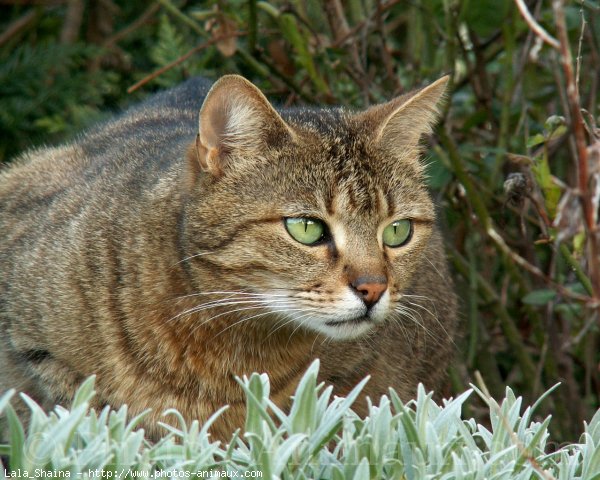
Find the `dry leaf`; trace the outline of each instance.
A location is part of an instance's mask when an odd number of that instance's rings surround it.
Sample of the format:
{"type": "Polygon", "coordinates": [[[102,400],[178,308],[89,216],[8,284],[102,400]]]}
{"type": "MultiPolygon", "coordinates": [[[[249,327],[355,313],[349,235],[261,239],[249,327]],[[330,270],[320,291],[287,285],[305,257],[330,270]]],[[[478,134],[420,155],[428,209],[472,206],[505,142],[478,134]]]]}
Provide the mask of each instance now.
{"type": "Polygon", "coordinates": [[[237,39],[235,35],[236,29],[236,23],[223,15],[220,15],[217,26],[212,30],[213,38],[224,37],[216,42],[216,46],[220,53],[227,57],[233,56],[237,50],[237,39]]]}

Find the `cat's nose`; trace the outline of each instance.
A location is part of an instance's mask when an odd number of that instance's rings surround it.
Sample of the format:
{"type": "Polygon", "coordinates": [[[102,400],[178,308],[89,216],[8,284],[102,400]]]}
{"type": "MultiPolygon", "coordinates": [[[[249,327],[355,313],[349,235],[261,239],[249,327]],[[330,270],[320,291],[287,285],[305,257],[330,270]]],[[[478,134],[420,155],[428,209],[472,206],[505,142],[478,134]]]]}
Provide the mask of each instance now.
{"type": "Polygon", "coordinates": [[[387,288],[387,279],[383,276],[366,276],[360,277],[351,282],[351,286],[358,296],[363,300],[367,307],[371,307],[376,303],[387,288]]]}

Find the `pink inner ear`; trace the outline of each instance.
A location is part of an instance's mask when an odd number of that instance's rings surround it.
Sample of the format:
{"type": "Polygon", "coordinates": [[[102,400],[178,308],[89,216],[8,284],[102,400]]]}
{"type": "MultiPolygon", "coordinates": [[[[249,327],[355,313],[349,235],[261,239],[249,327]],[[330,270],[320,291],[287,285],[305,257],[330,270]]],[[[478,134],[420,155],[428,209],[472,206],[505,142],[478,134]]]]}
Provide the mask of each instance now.
{"type": "Polygon", "coordinates": [[[375,106],[357,116],[365,122],[374,133],[374,140],[383,144],[390,148],[401,151],[418,146],[419,141],[422,135],[430,133],[438,117],[438,106],[443,99],[448,77],[444,77],[419,91],[396,98],[387,103],[375,106]]]}
{"type": "Polygon", "coordinates": [[[227,116],[230,109],[229,104],[232,100],[232,97],[226,98],[223,93],[224,88],[210,93],[201,109],[200,118],[199,134],[197,140],[198,160],[202,169],[216,176],[221,176],[226,162],[227,150],[225,143],[227,132],[228,119],[227,116]]]}
{"type": "Polygon", "coordinates": [[[224,99],[217,98],[203,106],[200,119],[200,141],[205,148],[209,149],[214,148],[218,148],[222,140],[227,124],[227,111],[228,107],[224,99]]]}
{"type": "Polygon", "coordinates": [[[235,75],[228,75],[217,81],[208,94],[200,111],[199,139],[197,147],[199,161],[202,169],[218,176],[224,172],[228,162],[236,158],[251,158],[268,147],[269,137],[267,133],[276,131],[293,138],[291,129],[273,108],[258,88],[243,78],[235,75]]]}

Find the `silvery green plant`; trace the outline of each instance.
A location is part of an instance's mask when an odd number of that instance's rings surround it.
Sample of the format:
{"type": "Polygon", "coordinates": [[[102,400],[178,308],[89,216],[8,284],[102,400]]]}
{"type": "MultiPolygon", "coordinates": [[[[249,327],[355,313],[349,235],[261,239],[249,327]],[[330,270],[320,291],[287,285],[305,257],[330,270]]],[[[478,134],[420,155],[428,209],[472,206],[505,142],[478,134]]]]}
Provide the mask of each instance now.
{"type": "Polygon", "coordinates": [[[350,408],[368,379],[363,380],[344,398],[332,396],[332,388],[317,383],[319,364],[314,361],[298,384],[290,411],[282,411],[269,399],[270,385],[268,376],[256,374],[238,380],[246,395],[247,415],[244,429],[235,432],[227,445],[214,441],[209,434],[210,426],[226,408],[222,409],[202,426],[196,421],[189,423],[174,409],[164,413],[174,421],[163,424],[165,435],[158,443],[151,443],[144,438],[144,431],[136,428],[144,414],[129,419],[126,406],[114,411],[108,407],[99,412],[90,409],[89,403],[94,394],[94,378],[90,377],[81,386],[69,410],[59,407],[48,414],[32,400],[21,393],[32,414],[26,431],[10,403],[16,392],[10,391],[0,398],[0,413],[9,431],[9,443],[0,446],[0,455],[10,460],[10,471],[0,467],[0,480],[8,476],[40,477],[41,473],[73,478],[124,478],[159,476],[174,478],[208,477],[210,471],[233,477],[309,479],[367,479],[371,478],[440,479],[600,479],[600,412],[587,424],[579,442],[548,453],[550,416],[540,421],[534,419],[535,408],[550,392],[534,405],[523,410],[522,400],[507,387],[505,398],[499,403],[475,387],[454,399],[446,400],[439,406],[420,385],[416,400],[404,403],[392,389],[376,403],[370,403],[368,416],[362,419],[350,408]],[[475,392],[486,402],[490,415],[489,428],[461,416],[463,406],[475,392]]]}

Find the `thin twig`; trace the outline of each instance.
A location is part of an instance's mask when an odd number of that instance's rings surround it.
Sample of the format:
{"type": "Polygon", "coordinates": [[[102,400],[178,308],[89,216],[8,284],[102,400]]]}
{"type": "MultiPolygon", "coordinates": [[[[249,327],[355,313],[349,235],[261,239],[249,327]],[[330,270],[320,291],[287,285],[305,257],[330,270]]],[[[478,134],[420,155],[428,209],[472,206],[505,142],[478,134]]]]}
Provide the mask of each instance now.
{"type": "Polygon", "coordinates": [[[160,9],[160,4],[154,3],[143,12],[141,16],[134,21],[129,25],[121,30],[117,32],[112,36],[106,39],[103,44],[104,48],[111,47],[148,22],[151,17],[160,9]]]}
{"type": "Polygon", "coordinates": [[[566,244],[563,243],[559,245],[559,250],[565,260],[573,270],[577,278],[588,294],[591,296],[594,294],[592,285],[589,279],[586,275],[578,261],[574,258],[566,244]]]}
{"type": "Polygon", "coordinates": [[[202,36],[206,36],[206,31],[195,21],[191,18],[185,14],[170,0],[156,0],[169,12],[191,28],[197,33],[202,36]]]}
{"type": "Polygon", "coordinates": [[[514,0],[522,16],[533,32],[546,43],[556,49],[560,48],[559,47],[559,42],[554,38],[534,19],[529,10],[527,6],[523,0],[514,0]]]}
{"type": "Polygon", "coordinates": [[[69,0],[66,17],[63,26],[61,33],[60,40],[61,44],[72,44],[77,40],[83,19],[85,5],[82,0],[69,0]]]}
{"type": "Polygon", "coordinates": [[[386,31],[386,27],[383,21],[384,6],[380,0],[377,0],[376,5],[376,24],[381,44],[382,59],[388,78],[394,82],[395,88],[395,92],[401,91],[402,89],[399,79],[394,70],[393,62],[387,42],[388,36],[386,31]]]}
{"type": "Polygon", "coordinates": [[[599,306],[597,301],[593,298],[581,295],[574,292],[555,282],[537,267],[529,262],[524,258],[509,247],[509,246],[495,228],[491,225],[487,228],[486,232],[502,252],[506,254],[516,264],[542,280],[549,286],[557,290],[563,297],[567,297],[577,301],[583,302],[593,307],[599,306]]]}
{"type": "Polygon", "coordinates": [[[10,39],[28,26],[36,19],[37,13],[35,9],[31,9],[26,13],[22,16],[10,24],[2,34],[0,34],[0,46],[4,45],[10,39]]]}
{"type": "MultiPolygon", "coordinates": [[[[325,12],[336,43],[340,38],[349,36],[350,28],[345,15],[343,7],[340,0],[331,0],[325,3],[325,12]]],[[[366,105],[368,102],[368,92],[370,85],[364,67],[359,54],[357,42],[353,42],[348,46],[353,69],[361,87],[366,105]]]]}
{"type": "Polygon", "coordinates": [[[519,452],[530,464],[538,473],[543,478],[547,480],[555,480],[555,477],[553,476],[540,465],[534,456],[530,453],[528,448],[517,436],[511,423],[503,412],[499,405],[491,395],[480,372],[476,370],[474,374],[479,389],[476,389],[476,393],[483,397],[483,399],[491,410],[500,418],[506,431],[509,435],[513,443],[517,448],[519,452]]]}
{"type": "Polygon", "coordinates": [[[183,62],[196,53],[225,39],[245,35],[245,32],[236,32],[236,33],[223,36],[214,37],[198,45],[190,50],[179,58],[160,68],[136,83],[127,89],[127,93],[131,93],[135,91],[158,76],[183,62]]]}
{"type": "Polygon", "coordinates": [[[239,48],[237,53],[243,55],[245,61],[253,61],[258,64],[266,67],[268,71],[265,76],[270,78],[275,77],[282,82],[293,92],[309,104],[315,103],[315,99],[313,96],[309,95],[303,91],[303,84],[297,84],[293,78],[293,77],[286,75],[280,71],[272,60],[265,55],[260,50],[256,50],[254,57],[248,53],[245,53],[243,49],[239,48]]]}
{"type": "Polygon", "coordinates": [[[571,125],[576,145],[576,160],[579,196],[582,207],[587,236],[588,258],[588,266],[596,300],[600,298],[600,267],[598,259],[598,253],[597,230],[594,219],[594,210],[589,189],[588,155],[586,142],[584,121],[582,115],[578,89],[573,70],[571,51],[567,32],[563,0],[553,0],[552,4],[555,17],[557,32],[560,44],[560,59],[564,72],[568,105],[571,115],[571,125]]]}
{"type": "Polygon", "coordinates": [[[581,16],[581,31],[579,39],[577,56],[576,59],[576,72],[575,77],[577,84],[577,91],[579,91],[579,83],[581,67],[582,49],[583,40],[585,33],[585,28],[586,24],[585,17],[583,13],[583,9],[580,10],[581,16]]]}
{"type": "Polygon", "coordinates": [[[337,48],[343,45],[358,32],[362,30],[366,24],[372,22],[376,15],[380,15],[385,11],[391,8],[403,0],[390,0],[381,5],[381,6],[378,10],[374,12],[371,16],[355,25],[339,38],[336,38],[332,44],[331,43],[331,48],[337,48]]]}

